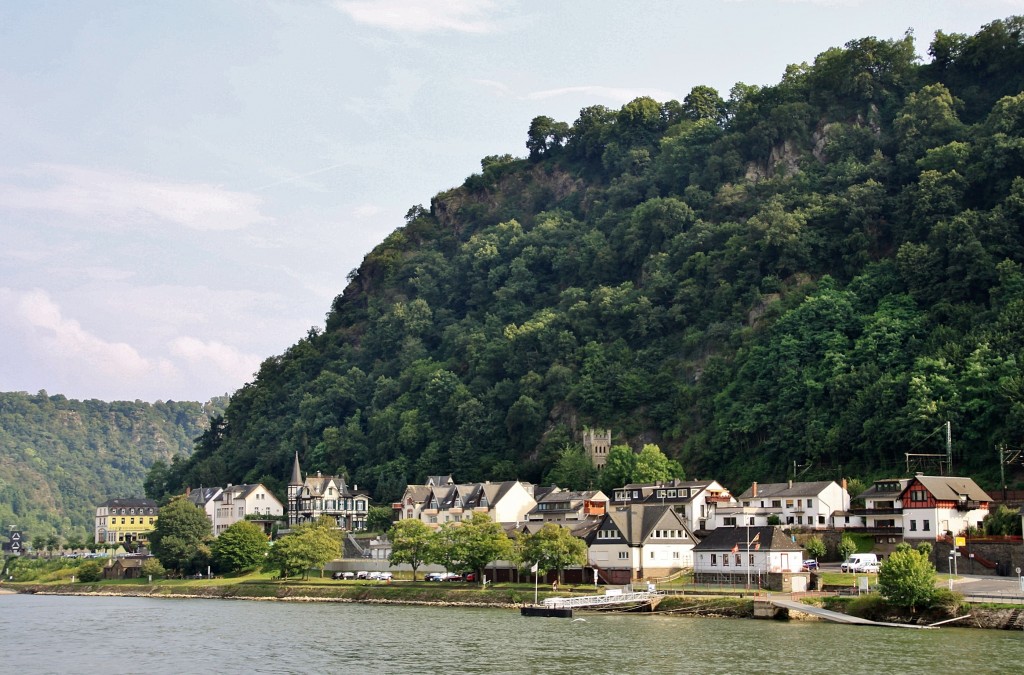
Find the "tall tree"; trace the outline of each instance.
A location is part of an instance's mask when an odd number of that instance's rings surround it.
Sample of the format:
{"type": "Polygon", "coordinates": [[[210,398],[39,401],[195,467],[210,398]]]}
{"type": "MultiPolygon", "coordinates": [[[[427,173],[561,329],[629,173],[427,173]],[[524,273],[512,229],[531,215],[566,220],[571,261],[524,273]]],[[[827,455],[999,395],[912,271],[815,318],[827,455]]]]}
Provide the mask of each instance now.
{"type": "Polygon", "coordinates": [[[213,560],[219,571],[232,573],[257,568],[263,564],[269,549],[269,542],[261,527],[254,523],[243,520],[234,523],[222,532],[212,543],[210,547],[213,560]]]}
{"type": "Polygon", "coordinates": [[[535,533],[524,538],[520,554],[524,563],[536,563],[541,572],[557,571],[559,583],[563,581],[563,572],[567,567],[587,565],[587,547],[585,542],[572,534],[571,530],[554,523],[546,523],[535,533]]]}
{"type": "Polygon", "coordinates": [[[183,495],[178,495],[161,509],[155,528],[150,535],[151,550],[166,568],[180,573],[202,565],[209,555],[208,542],[212,534],[210,522],[204,510],[194,504],[183,495]]]}
{"type": "Polygon", "coordinates": [[[413,576],[413,581],[417,581],[417,570],[430,556],[430,550],[432,531],[425,523],[417,519],[405,519],[395,522],[389,533],[392,548],[389,557],[390,564],[408,564],[412,568],[413,576]]]}

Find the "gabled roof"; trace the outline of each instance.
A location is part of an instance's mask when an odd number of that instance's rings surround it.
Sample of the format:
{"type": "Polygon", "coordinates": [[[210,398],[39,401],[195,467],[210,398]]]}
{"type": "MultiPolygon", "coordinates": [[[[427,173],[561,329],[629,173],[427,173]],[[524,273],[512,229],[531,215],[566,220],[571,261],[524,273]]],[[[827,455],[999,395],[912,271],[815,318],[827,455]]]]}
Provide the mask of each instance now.
{"type": "Polygon", "coordinates": [[[205,488],[201,487],[190,491],[188,495],[187,499],[197,506],[203,507],[208,503],[219,497],[222,493],[222,489],[218,487],[211,487],[205,488]]]}
{"type": "MultiPolygon", "coordinates": [[[[782,551],[803,551],[801,547],[795,543],[777,526],[753,526],[749,527],[719,527],[713,530],[695,547],[693,551],[730,551],[735,547],[742,551],[746,551],[748,541],[752,541],[756,538],[761,550],[782,551]]],[[[753,543],[750,551],[754,550],[753,543]]]]}
{"type": "Polygon", "coordinates": [[[303,484],[298,454],[296,450],[294,457],[293,467],[290,481],[289,482],[289,486],[300,486],[303,484]]]}
{"type": "Polygon", "coordinates": [[[817,481],[813,482],[757,483],[757,496],[753,495],[754,484],[736,499],[741,500],[779,498],[813,497],[818,495],[823,491],[833,485],[838,485],[833,481],[817,481]]]}
{"type": "Polygon", "coordinates": [[[670,505],[641,504],[632,504],[625,507],[612,507],[602,519],[600,527],[593,529],[609,529],[608,524],[618,530],[627,543],[631,546],[640,546],[648,539],[653,531],[657,529],[674,529],[685,530],[694,542],[698,541],[691,533],[680,516],[670,505]]]}
{"type": "MultiPolygon", "coordinates": [[[[966,477],[932,476],[918,475],[914,477],[937,501],[984,501],[989,502],[993,499],[970,478],[966,477]]],[[[904,488],[904,494],[908,488],[904,488]]]]}
{"type": "Polygon", "coordinates": [[[115,498],[102,503],[100,507],[115,507],[119,508],[124,507],[136,507],[154,508],[158,506],[155,500],[144,498],[115,498]]]}

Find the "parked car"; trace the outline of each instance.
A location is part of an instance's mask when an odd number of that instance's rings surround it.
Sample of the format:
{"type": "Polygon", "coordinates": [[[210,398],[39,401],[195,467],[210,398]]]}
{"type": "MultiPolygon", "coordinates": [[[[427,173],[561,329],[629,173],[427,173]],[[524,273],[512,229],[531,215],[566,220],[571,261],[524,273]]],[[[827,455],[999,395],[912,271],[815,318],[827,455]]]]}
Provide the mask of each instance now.
{"type": "Polygon", "coordinates": [[[365,571],[358,571],[356,574],[356,579],[365,579],[369,578],[369,572],[365,571]]]}
{"type": "Polygon", "coordinates": [[[354,578],[354,573],[350,572],[343,572],[339,571],[332,574],[332,579],[337,580],[350,580],[354,578]]]}
{"type": "Polygon", "coordinates": [[[458,581],[463,581],[463,576],[458,573],[453,573],[449,572],[444,575],[443,581],[451,581],[449,582],[458,581]]]}
{"type": "Polygon", "coordinates": [[[442,581],[446,573],[434,572],[430,572],[432,573],[427,573],[424,577],[424,581],[442,581]]]}
{"type": "Polygon", "coordinates": [[[819,565],[818,561],[814,559],[804,560],[802,566],[804,571],[808,571],[815,570],[819,569],[819,565]]]}
{"type": "Polygon", "coordinates": [[[376,578],[381,581],[391,581],[393,578],[393,573],[389,572],[380,572],[376,578]]]}
{"type": "Polygon", "coordinates": [[[477,576],[475,572],[470,572],[465,575],[465,581],[470,582],[474,582],[477,580],[477,576]]]}
{"type": "Polygon", "coordinates": [[[856,553],[849,556],[840,566],[842,572],[878,573],[879,569],[879,565],[877,555],[872,553],[856,553]]]}

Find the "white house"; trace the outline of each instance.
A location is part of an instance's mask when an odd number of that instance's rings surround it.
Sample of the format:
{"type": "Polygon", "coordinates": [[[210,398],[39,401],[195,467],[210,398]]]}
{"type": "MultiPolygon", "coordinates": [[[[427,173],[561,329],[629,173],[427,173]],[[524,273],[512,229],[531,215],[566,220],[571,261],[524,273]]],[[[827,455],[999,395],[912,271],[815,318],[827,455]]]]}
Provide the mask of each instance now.
{"type": "MultiPolygon", "coordinates": [[[[792,541],[778,526],[719,527],[707,535],[694,549],[694,573],[696,583],[721,583],[765,585],[768,575],[784,575],[788,577],[802,572],[803,558],[803,549],[792,541]]],[[[791,590],[802,590],[799,585],[791,590]]]]}
{"type": "Polygon", "coordinates": [[[609,499],[601,490],[577,491],[564,490],[555,487],[545,490],[542,495],[537,496],[538,489],[534,493],[537,497],[535,506],[524,516],[528,522],[552,522],[560,524],[571,524],[582,521],[599,518],[606,514],[609,499]]]}
{"type": "Polygon", "coordinates": [[[416,518],[435,528],[445,523],[458,523],[475,512],[485,513],[494,521],[500,523],[518,523],[526,520],[526,514],[536,506],[533,484],[518,481],[488,482],[468,484],[457,484],[448,476],[433,476],[423,485],[408,485],[401,500],[392,504],[397,520],[416,518]]]}
{"type": "Polygon", "coordinates": [[[737,503],[727,489],[715,480],[694,480],[688,481],[673,479],[668,481],[629,484],[613,491],[612,504],[619,505],[640,503],[646,504],[669,505],[682,516],[690,532],[698,532],[715,528],[717,508],[733,506],[737,503]]]}
{"type": "Polygon", "coordinates": [[[770,516],[777,516],[780,524],[790,528],[823,529],[830,527],[833,513],[837,511],[847,512],[851,503],[844,481],[842,486],[833,481],[772,483],[760,484],[756,482],[738,498],[738,505],[720,505],[717,510],[717,527],[758,526],[768,526],[770,516]]]}
{"type": "Polygon", "coordinates": [[[338,528],[344,530],[365,530],[370,500],[368,493],[359,490],[357,485],[349,486],[344,476],[324,476],[319,471],[314,475],[307,475],[303,478],[299,462],[298,453],[296,452],[290,481],[287,487],[287,500],[288,524],[293,525],[308,522],[314,522],[323,517],[333,518],[338,528]]]}
{"type": "Polygon", "coordinates": [[[188,499],[204,510],[210,521],[214,536],[218,536],[234,523],[247,518],[259,521],[261,516],[265,516],[264,529],[270,521],[281,517],[284,513],[284,506],[268,488],[261,484],[249,484],[235,485],[229,484],[226,488],[214,487],[189,490],[188,499]]]}
{"type": "Polygon", "coordinates": [[[918,474],[907,483],[900,496],[903,508],[903,536],[905,540],[935,540],[940,536],[948,534],[959,535],[969,527],[981,527],[982,521],[989,511],[989,505],[992,500],[972,479],[964,477],[928,476],[918,474]]]}
{"type": "Polygon", "coordinates": [[[668,505],[631,504],[627,506],[612,506],[597,526],[589,531],[583,539],[588,545],[588,565],[596,568],[607,583],[626,583],[635,579],[664,576],[693,565],[693,549],[698,540],[691,533],[681,515],[668,505]]]}

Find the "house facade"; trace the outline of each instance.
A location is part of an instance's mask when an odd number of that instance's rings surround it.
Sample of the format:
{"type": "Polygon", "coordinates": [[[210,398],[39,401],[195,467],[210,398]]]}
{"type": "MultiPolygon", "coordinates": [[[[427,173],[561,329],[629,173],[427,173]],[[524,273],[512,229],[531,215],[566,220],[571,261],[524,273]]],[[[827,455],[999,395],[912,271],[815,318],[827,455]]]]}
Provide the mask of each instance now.
{"type": "Polygon", "coordinates": [[[625,506],[612,506],[595,527],[589,529],[583,540],[588,544],[588,565],[597,569],[601,577],[608,583],[627,583],[632,580],[653,577],[667,576],[682,569],[693,567],[693,550],[698,541],[687,526],[682,516],[669,505],[630,504],[625,506]]]}
{"type": "Polygon", "coordinates": [[[782,526],[818,530],[828,529],[832,524],[832,517],[835,512],[847,512],[850,505],[850,498],[843,480],[843,486],[833,481],[772,483],[762,484],[755,482],[738,498],[738,505],[720,506],[717,510],[717,527],[768,526],[770,517],[775,516],[782,526]]]}
{"type": "Polygon", "coordinates": [[[526,513],[525,520],[529,522],[551,522],[561,524],[569,524],[599,518],[605,515],[609,500],[607,496],[600,490],[592,491],[571,491],[554,488],[546,491],[543,495],[537,497],[535,506],[526,513]]]}
{"type": "Polygon", "coordinates": [[[909,483],[909,479],[889,478],[875,481],[868,489],[858,495],[854,496],[855,500],[864,502],[862,507],[852,507],[848,512],[834,515],[834,524],[837,529],[871,535],[881,550],[887,550],[902,542],[904,528],[902,494],[909,483]]]}
{"type": "Polygon", "coordinates": [[[903,540],[934,540],[946,534],[958,535],[970,527],[980,528],[983,519],[988,513],[992,498],[971,479],[966,477],[928,476],[918,474],[908,482],[900,495],[903,511],[903,540]]]}
{"type": "MultiPolygon", "coordinates": [[[[350,531],[366,529],[366,523],[370,499],[366,491],[359,491],[357,486],[349,487],[343,476],[325,476],[318,472],[303,479],[297,452],[293,464],[292,476],[287,487],[287,518],[289,526],[317,521],[324,516],[333,519],[337,528],[350,531]]],[[[222,508],[232,508],[233,504],[222,504],[222,508]]]]}
{"type": "Polygon", "coordinates": [[[228,484],[226,488],[214,487],[191,489],[186,494],[187,498],[199,507],[203,509],[211,523],[213,535],[218,536],[235,522],[247,519],[261,526],[269,535],[269,526],[284,515],[284,506],[270,490],[261,484],[248,484],[238,485],[228,484]]]}
{"type": "Polygon", "coordinates": [[[617,505],[636,504],[669,505],[683,517],[688,529],[692,532],[701,532],[712,529],[716,526],[716,516],[719,509],[723,507],[735,506],[737,502],[725,487],[713,480],[699,480],[687,481],[675,479],[667,481],[629,484],[613,491],[612,504],[617,505]]]}
{"type": "Polygon", "coordinates": [[[397,520],[415,518],[421,520],[433,529],[447,523],[458,523],[473,513],[485,513],[495,522],[506,524],[524,522],[526,514],[537,505],[532,484],[516,481],[489,482],[466,484],[458,484],[449,476],[431,476],[425,485],[408,485],[401,500],[392,504],[397,520]]]}
{"type": "Polygon", "coordinates": [[[149,533],[156,527],[159,511],[156,501],[149,499],[110,499],[97,507],[94,522],[94,544],[119,544],[148,541],[149,533]]]}
{"type": "MultiPolygon", "coordinates": [[[[784,586],[783,578],[792,588],[792,576],[802,574],[803,549],[792,541],[779,526],[717,527],[694,548],[694,574],[696,583],[722,583],[757,586],[784,586]],[[769,583],[769,575],[775,575],[776,583],[769,583]]],[[[804,590],[805,580],[791,590],[804,590]]]]}

